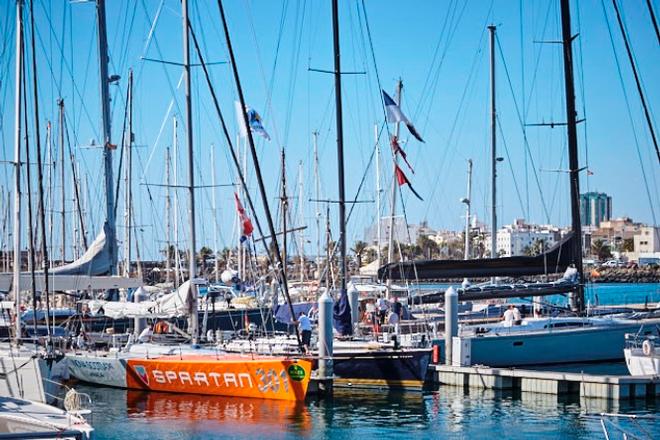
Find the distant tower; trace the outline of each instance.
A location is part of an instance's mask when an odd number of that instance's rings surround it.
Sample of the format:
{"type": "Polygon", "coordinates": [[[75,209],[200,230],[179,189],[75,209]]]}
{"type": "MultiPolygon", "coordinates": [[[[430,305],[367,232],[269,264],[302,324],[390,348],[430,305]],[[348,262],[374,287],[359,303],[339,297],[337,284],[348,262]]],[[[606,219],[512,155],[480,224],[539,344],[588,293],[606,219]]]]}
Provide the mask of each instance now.
{"type": "Polygon", "coordinates": [[[586,226],[599,227],[601,222],[610,220],[612,215],[612,198],[605,193],[590,192],[580,195],[580,205],[581,225],[586,226]]]}

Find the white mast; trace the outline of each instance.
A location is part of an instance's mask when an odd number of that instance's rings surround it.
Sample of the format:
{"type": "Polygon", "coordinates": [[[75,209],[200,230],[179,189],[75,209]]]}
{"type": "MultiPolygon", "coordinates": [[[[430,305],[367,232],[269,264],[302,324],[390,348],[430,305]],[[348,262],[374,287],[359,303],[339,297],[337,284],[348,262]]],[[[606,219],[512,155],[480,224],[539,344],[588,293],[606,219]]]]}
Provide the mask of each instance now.
{"type": "Polygon", "coordinates": [[[491,187],[491,200],[492,204],[491,209],[491,258],[497,258],[497,239],[496,184],[496,164],[497,160],[496,151],[496,120],[497,116],[496,109],[495,78],[495,37],[496,27],[491,24],[488,28],[490,35],[490,76],[491,98],[491,187]]]}
{"type": "Polygon", "coordinates": [[[15,326],[17,342],[21,335],[21,321],[19,318],[21,313],[20,302],[20,295],[21,287],[20,283],[21,259],[21,156],[20,152],[21,140],[21,120],[22,114],[21,109],[22,91],[21,87],[23,70],[23,20],[22,16],[23,8],[23,0],[16,0],[16,49],[15,72],[15,123],[14,164],[15,170],[14,193],[14,218],[13,233],[14,255],[13,282],[12,286],[15,303],[15,326]]]}
{"type": "Polygon", "coordinates": [[[468,159],[468,168],[467,191],[467,197],[461,200],[466,206],[465,223],[465,238],[464,259],[466,260],[470,259],[470,231],[471,209],[471,190],[472,172],[472,168],[473,164],[472,159],[468,159]]]}
{"type": "Polygon", "coordinates": [[[133,74],[132,69],[129,69],[128,90],[128,104],[127,131],[125,145],[127,157],[125,172],[125,241],[124,245],[125,249],[124,276],[128,278],[130,275],[131,253],[132,223],[132,145],[133,141],[132,122],[132,96],[133,74]]]}
{"type": "Polygon", "coordinates": [[[171,265],[170,259],[171,239],[171,224],[170,222],[172,213],[171,212],[170,182],[170,165],[171,167],[170,150],[167,146],[165,159],[166,163],[166,283],[169,283],[170,279],[171,265]]]}
{"type": "Polygon", "coordinates": [[[376,211],[377,239],[377,256],[378,268],[381,264],[381,222],[381,204],[380,159],[380,149],[378,139],[378,125],[374,124],[374,135],[376,159],[376,164],[375,168],[376,172],[376,211]]]}
{"type": "Polygon", "coordinates": [[[317,257],[316,261],[317,265],[317,271],[320,264],[321,258],[321,238],[322,234],[321,229],[321,219],[322,215],[320,210],[321,208],[320,203],[320,181],[319,168],[318,145],[318,139],[319,131],[312,131],[313,139],[314,161],[315,187],[315,196],[316,200],[315,204],[316,214],[315,212],[317,234],[316,243],[317,253],[317,257]]]}
{"type": "MultiPolygon", "coordinates": [[[[396,208],[396,198],[398,186],[396,175],[396,170],[394,170],[393,177],[390,212],[388,247],[388,264],[393,262],[394,248],[394,232],[396,208]]],[[[402,100],[402,82],[400,79],[397,84],[397,105],[401,108],[402,100]]],[[[396,122],[394,136],[399,143],[400,122],[396,122]]],[[[398,161],[398,155],[393,150],[394,164],[396,168],[398,161]]]]}
{"type": "MultiPolygon", "coordinates": [[[[303,167],[303,163],[301,160],[299,163],[299,210],[300,226],[302,227],[305,221],[304,218],[304,184],[303,167]]],[[[304,231],[301,227],[300,232],[299,259],[300,259],[300,280],[302,284],[304,282],[305,274],[304,246],[304,231]]]]}
{"type": "Polygon", "coordinates": [[[214,152],[215,148],[212,142],[211,147],[212,188],[213,231],[214,243],[214,260],[215,280],[217,284],[219,280],[218,239],[217,232],[218,228],[217,213],[216,186],[216,173],[215,156],[214,152]]]}
{"type": "MultiPolygon", "coordinates": [[[[178,202],[178,191],[174,191],[174,204],[173,215],[174,231],[175,275],[174,287],[177,288],[181,279],[180,276],[180,270],[181,266],[179,248],[178,210],[179,209],[178,202]]],[[[173,157],[174,187],[176,188],[178,184],[178,146],[177,123],[176,117],[173,117],[173,157]]]]}

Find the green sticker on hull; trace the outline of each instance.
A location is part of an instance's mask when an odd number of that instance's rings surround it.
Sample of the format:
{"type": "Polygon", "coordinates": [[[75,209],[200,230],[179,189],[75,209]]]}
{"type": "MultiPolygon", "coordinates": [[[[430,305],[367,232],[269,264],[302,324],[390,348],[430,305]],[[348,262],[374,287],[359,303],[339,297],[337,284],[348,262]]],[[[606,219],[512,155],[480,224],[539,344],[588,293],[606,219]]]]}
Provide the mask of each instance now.
{"type": "Polygon", "coordinates": [[[295,364],[293,364],[288,367],[287,371],[292,380],[297,381],[301,381],[305,378],[306,374],[304,368],[299,365],[295,364]]]}

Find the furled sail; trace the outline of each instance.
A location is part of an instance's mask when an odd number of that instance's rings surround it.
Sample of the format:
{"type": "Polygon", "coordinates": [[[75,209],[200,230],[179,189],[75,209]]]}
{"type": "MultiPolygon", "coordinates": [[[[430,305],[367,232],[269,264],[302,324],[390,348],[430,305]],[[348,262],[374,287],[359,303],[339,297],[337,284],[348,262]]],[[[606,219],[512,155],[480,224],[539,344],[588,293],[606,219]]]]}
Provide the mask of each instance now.
{"type": "Polygon", "coordinates": [[[88,304],[93,314],[97,314],[101,313],[113,319],[142,317],[161,318],[170,318],[186,316],[190,313],[190,296],[191,294],[190,281],[185,281],[178,289],[155,300],[136,303],[132,302],[116,301],[110,301],[92,300],[88,304]]]}
{"type": "Polygon", "coordinates": [[[378,271],[378,276],[380,280],[426,279],[497,277],[519,277],[552,273],[560,273],[576,261],[573,250],[574,234],[571,232],[546,252],[536,256],[516,256],[510,257],[464,260],[422,260],[392,263],[382,266],[378,271]]]}
{"type": "Polygon", "coordinates": [[[102,230],[84,254],[78,259],[68,264],[62,266],[49,269],[49,273],[53,275],[84,275],[93,276],[109,274],[112,263],[110,249],[111,244],[107,239],[109,228],[105,222],[102,230]]]}

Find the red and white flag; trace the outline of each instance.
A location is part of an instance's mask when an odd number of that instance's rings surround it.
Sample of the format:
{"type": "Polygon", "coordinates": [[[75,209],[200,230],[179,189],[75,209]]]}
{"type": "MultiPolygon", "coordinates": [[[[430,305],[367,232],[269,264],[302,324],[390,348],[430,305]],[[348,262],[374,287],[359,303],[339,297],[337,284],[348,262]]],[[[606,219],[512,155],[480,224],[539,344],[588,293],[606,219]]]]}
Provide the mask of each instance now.
{"type": "Polygon", "coordinates": [[[254,229],[250,219],[248,218],[244,208],[243,207],[237,193],[235,193],[235,198],[236,208],[239,215],[240,223],[241,221],[242,233],[243,237],[247,237],[247,236],[251,235],[254,229]]]}
{"type": "Polygon", "coordinates": [[[405,184],[407,184],[409,188],[412,192],[419,200],[423,201],[423,198],[415,191],[407,177],[397,164],[396,166],[395,164],[395,173],[398,185],[401,186],[405,184]]]}
{"type": "Polygon", "coordinates": [[[411,165],[408,161],[407,159],[407,155],[403,149],[401,147],[396,136],[392,136],[391,143],[392,148],[395,155],[398,154],[400,155],[406,164],[413,174],[415,173],[415,172],[411,165]]]}

